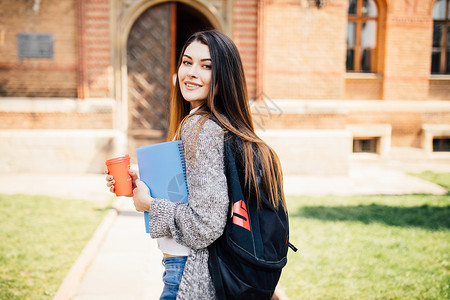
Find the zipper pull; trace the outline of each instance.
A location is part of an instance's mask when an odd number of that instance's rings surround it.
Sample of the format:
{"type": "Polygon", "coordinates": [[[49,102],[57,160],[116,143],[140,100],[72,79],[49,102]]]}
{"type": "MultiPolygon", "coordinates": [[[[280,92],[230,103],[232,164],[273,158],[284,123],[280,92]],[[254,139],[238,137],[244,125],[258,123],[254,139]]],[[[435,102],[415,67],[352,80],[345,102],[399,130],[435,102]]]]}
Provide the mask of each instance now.
{"type": "Polygon", "coordinates": [[[294,245],[289,242],[288,243],[288,247],[290,248],[295,252],[299,251],[298,250],[294,245]]]}

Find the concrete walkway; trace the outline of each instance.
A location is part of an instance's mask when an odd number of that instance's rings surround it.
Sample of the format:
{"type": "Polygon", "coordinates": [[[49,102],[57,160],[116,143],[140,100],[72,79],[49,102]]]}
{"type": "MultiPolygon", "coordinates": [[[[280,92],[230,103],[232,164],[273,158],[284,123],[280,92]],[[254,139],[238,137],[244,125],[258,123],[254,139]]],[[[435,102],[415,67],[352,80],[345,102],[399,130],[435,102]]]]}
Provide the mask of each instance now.
{"type": "MultiPolygon", "coordinates": [[[[100,299],[158,299],[162,289],[162,279],[163,268],[161,264],[162,256],[153,240],[145,233],[143,215],[135,212],[130,198],[120,197],[115,200],[115,209],[110,212],[98,229],[74,265],[61,286],[55,299],[93,300],[100,299]]],[[[373,194],[397,194],[422,193],[445,194],[446,190],[433,184],[408,175],[406,171],[434,170],[440,172],[450,172],[450,164],[429,164],[411,169],[403,164],[394,165],[370,164],[353,161],[348,177],[331,177],[285,176],[285,194],[290,195],[317,195],[336,194],[340,195],[373,194]]],[[[70,175],[17,174],[0,174],[0,193],[9,193],[40,194],[90,200],[101,203],[109,201],[113,195],[108,192],[104,176],[100,174],[70,175]]]]}
{"type": "MultiPolygon", "coordinates": [[[[163,267],[161,263],[162,256],[157,247],[156,241],[151,239],[145,232],[143,215],[133,210],[135,206],[123,204],[109,231],[106,235],[95,257],[82,278],[78,286],[73,292],[63,293],[54,299],[68,299],[68,296],[75,300],[112,299],[122,300],[129,299],[159,299],[163,286],[162,281],[163,267]]],[[[126,199],[127,204],[131,203],[131,199],[126,199]]]]}

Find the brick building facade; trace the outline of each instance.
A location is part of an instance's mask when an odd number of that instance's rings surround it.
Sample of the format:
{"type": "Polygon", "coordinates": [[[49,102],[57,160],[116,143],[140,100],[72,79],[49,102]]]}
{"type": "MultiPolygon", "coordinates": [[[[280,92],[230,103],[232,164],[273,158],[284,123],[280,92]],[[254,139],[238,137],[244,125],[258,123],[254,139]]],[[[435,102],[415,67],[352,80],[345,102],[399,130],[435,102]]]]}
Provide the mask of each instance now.
{"type": "MultiPolygon", "coordinates": [[[[52,153],[60,158],[55,168],[48,167],[49,171],[68,170],[84,172],[101,170],[104,158],[126,151],[131,152],[139,145],[162,140],[165,132],[169,84],[180,45],[190,32],[207,28],[216,28],[228,34],[236,43],[243,59],[250,98],[262,100],[252,103],[255,120],[263,136],[290,161],[299,156],[305,157],[304,161],[291,164],[293,173],[344,174],[348,171],[348,158],[352,151],[366,150],[389,156],[391,148],[412,148],[420,152],[421,157],[431,158],[434,140],[448,148],[450,132],[450,71],[431,72],[438,47],[434,44],[437,22],[448,22],[448,0],[187,0],[172,1],[150,0],[26,0],[20,1],[6,0],[0,2],[0,121],[0,154],[7,158],[7,169],[26,170],[27,166],[17,163],[15,147],[34,148],[36,155],[52,147],[52,153]],[[49,134],[73,136],[74,149],[78,144],[95,143],[91,151],[66,149],[49,134]],[[329,161],[341,161],[330,169],[316,164],[324,157],[329,161]],[[296,152],[287,152],[280,137],[284,135],[296,152]],[[147,114],[146,107],[158,111],[154,117],[147,114]],[[40,143],[30,142],[29,129],[40,143]],[[83,161],[84,163],[63,164],[64,160],[83,161]],[[51,42],[39,42],[40,35],[45,35],[51,42]],[[147,57],[148,52],[159,53],[157,57],[147,57]],[[51,51],[39,58],[39,51],[51,51]],[[162,77],[164,82],[154,83],[162,77]]],[[[444,51],[440,59],[448,62],[450,54],[444,51]]]]}

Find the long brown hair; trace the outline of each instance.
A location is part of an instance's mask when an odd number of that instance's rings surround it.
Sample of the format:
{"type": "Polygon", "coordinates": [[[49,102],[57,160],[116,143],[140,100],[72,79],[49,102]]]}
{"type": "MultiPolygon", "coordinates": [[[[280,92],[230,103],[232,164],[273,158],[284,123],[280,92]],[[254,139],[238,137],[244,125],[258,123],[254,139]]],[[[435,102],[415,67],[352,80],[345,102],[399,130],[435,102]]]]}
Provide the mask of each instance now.
{"type": "MultiPolygon", "coordinates": [[[[266,191],[270,201],[277,209],[280,201],[285,210],[286,206],[284,197],[281,166],[278,156],[267,144],[256,135],[252,119],[243,67],[238,50],[232,40],[224,34],[216,30],[197,32],[189,38],[182,49],[177,66],[177,71],[181,64],[183,55],[186,49],[191,43],[196,41],[208,46],[210,52],[212,65],[211,82],[210,88],[206,102],[198,111],[207,117],[214,117],[221,125],[226,130],[233,133],[241,138],[243,143],[243,153],[245,164],[245,180],[248,186],[254,185],[257,196],[259,188],[257,183],[254,165],[254,154],[252,145],[256,146],[262,168],[266,191]]],[[[183,121],[190,111],[190,102],[184,100],[181,93],[178,77],[171,98],[171,107],[168,140],[172,140],[175,136],[179,139],[183,121]]],[[[259,207],[261,198],[256,200],[259,207]]]]}

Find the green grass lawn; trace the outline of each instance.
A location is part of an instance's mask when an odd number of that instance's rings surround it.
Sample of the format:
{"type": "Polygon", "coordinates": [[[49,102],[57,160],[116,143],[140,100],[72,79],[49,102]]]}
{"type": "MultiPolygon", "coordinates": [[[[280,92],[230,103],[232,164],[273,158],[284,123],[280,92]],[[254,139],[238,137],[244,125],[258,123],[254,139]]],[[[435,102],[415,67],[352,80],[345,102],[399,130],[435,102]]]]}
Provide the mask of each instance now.
{"type": "MultiPolygon", "coordinates": [[[[289,251],[288,264],[284,270],[280,282],[289,299],[450,299],[450,195],[417,195],[345,197],[339,196],[313,197],[287,197],[290,221],[290,241],[300,249],[297,253],[289,251]]],[[[450,183],[450,173],[439,174],[431,173],[426,175],[437,183],[450,183]]]]}
{"type": "Polygon", "coordinates": [[[110,208],[110,202],[107,207],[98,207],[94,203],[83,200],[72,200],[42,196],[16,195],[8,195],[0,194],[0,284],[0,299],[51,299],[69,270],[110,208]]]}
{"type": "Polygon", "coordinates": [[[425,172],[417,173],[412,173],[409,175],[413,175],[421,178],[425,180],[433,182],[439,185],[440,185],[448,190],[450,190],[450,172],[444,173],[436,173],[429,171],[423,171],[425,172]]]}

